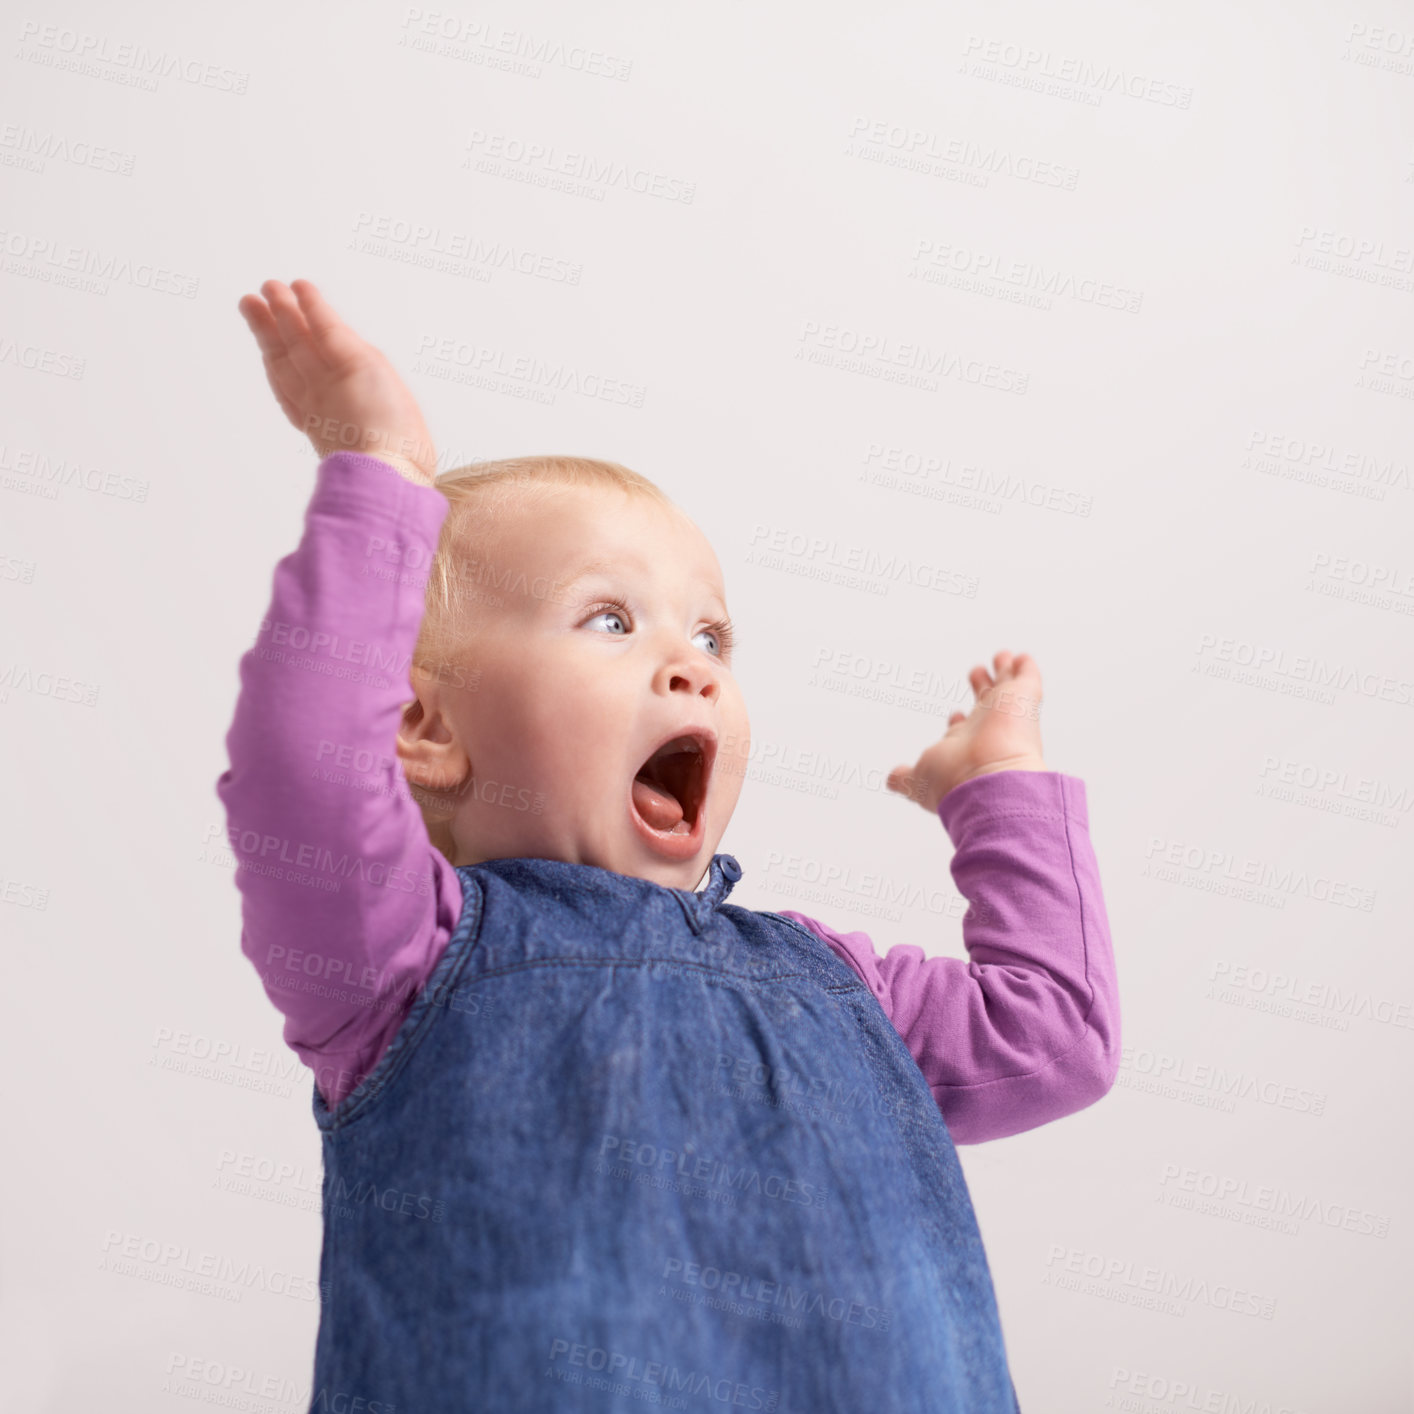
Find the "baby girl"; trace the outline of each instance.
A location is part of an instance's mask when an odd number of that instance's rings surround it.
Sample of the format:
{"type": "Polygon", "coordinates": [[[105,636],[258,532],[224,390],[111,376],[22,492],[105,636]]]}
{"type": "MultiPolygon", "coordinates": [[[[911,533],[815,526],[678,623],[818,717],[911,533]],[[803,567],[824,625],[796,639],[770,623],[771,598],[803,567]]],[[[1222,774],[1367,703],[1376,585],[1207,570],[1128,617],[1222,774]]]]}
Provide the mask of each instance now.
{"type": "Polygon", "coordinates": [[[284,1039],[312,1069],[324,1167],[321,1305],[310,1410],[361,1409],[368,1414],[735,1407],[817,1414],[997,1414],[1018,1409],[985,1249],[954,1145],[1014,1135],[1090,1106],[1113,1086],[1120,1050],[1118,991],[1083,781],[1045,766],[1039,737],[1040,671],[1028,655],[1002,652],[970,674],[975,704],[887,784],[938,820],[950,836],[968,962],[873,943],[792,910],[756,911],[726,901],[743,868],[718,848],[748,771],[750,734],[720,564],[699,528],[649,480],[614,462],[533,455],[436,473],[436,453],[415,401],[386,359],[349,329],[309,281],[271,282],[239,302],[282,410],[321,455],[300,545],[275,568],[272,603],[246,655],[219,793],[238,863],[244,950],[285,1019],[284,1039]]]}

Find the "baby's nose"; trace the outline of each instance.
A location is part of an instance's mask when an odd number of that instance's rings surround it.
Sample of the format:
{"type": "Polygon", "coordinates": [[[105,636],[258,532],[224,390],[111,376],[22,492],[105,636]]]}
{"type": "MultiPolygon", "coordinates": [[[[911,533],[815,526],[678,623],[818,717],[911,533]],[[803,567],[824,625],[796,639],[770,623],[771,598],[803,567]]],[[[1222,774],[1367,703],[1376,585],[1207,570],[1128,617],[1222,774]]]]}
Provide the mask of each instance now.
{"type": "Polygon", "coordinates": [[[720,695],[721,687],[717,672],[710,663],[681,659],[665,663],[660,673],[660,680],[670,693],[683,693],[715,702],[720,695]]]}

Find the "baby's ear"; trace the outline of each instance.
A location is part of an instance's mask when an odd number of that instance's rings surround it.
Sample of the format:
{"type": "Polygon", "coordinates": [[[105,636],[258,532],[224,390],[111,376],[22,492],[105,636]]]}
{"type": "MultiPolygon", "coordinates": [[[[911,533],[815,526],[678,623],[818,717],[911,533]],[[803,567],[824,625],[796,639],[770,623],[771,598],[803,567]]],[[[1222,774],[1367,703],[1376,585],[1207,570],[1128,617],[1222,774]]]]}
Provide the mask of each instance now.
{"type": "Polygon", "coordinates": [[[432,808],[439,814],[453,815],[470,780],[471,764],[468,755],[439,711],[428,712],[420,700],[415,699],[405,706],[396,742],[396,749],[412,794],[419,804],[432,808]]]}

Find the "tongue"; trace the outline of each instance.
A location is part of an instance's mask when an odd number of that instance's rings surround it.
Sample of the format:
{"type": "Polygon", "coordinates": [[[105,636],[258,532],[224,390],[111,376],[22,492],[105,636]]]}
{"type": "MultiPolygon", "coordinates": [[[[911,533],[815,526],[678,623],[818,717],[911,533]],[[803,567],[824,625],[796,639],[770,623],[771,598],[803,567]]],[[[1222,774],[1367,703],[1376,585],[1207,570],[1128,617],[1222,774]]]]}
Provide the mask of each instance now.
{"type": "Polygon", "coordinates": [[[658,786],[639,777],[633,781],[632,793],[634,805],[644,820],[653,828],[664,831],[671,831],[685,819],[680,801],[658,786]]]}

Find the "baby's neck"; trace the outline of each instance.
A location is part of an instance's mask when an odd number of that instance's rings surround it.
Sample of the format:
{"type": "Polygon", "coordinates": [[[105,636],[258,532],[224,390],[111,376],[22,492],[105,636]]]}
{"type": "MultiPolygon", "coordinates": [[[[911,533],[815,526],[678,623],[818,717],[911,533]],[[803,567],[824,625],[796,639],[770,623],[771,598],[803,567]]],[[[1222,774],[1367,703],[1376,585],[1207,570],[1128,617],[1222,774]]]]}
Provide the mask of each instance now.
{"type": "Polygon", "coordinates": [[[429,823],[427,827],[430,841],[434,848],[438,849],[455,867],[457,858],[457,846],[452,832],[450,819],[429,823]]]}

